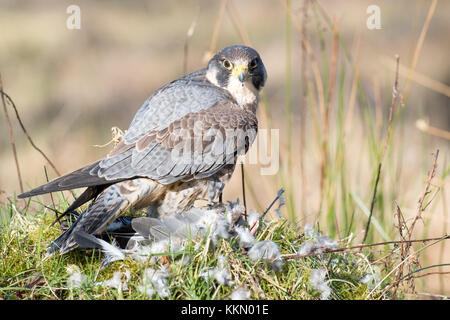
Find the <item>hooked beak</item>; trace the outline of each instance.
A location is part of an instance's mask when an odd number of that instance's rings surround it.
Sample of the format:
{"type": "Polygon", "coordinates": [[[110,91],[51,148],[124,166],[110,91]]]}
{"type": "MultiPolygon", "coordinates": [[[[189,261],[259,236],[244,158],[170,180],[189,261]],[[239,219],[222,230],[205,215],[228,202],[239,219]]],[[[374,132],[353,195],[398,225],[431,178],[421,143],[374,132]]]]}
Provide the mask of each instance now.
{"type": "Polygon", "coordinates": [[[237,77],[238,78],[240,82],[244,83],[247,79],[249,75],[248,72],[248,67],[245,65],[237,65],[233,70],[232,75],[237,77]]]}

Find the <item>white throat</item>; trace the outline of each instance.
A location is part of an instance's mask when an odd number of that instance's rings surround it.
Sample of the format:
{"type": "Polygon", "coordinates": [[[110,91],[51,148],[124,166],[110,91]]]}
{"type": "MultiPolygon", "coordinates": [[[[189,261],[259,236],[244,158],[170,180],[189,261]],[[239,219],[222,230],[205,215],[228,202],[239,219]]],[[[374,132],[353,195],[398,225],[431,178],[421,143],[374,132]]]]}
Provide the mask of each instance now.
{"type": "MultiPolygon", "coordinates": [[[[257,104],[260,98],[259,96],[259,92],[253,84],[251,79],[249,78],[243,83],[233,76],[230,76],[229,78],[227,87],[225,88],[233,97],[241,107],[250,104],[257,104]]],[[[212,83],[217,86],[221,86],[218,84],[216,76],[217,69],[214,68],[206,73],[206,78],[212,83]]]]}
{"type": "Polygon", "coordinates": [[[235,99],[242,107],[249,104],[253,104],[258,103],[259,99],[259,92],[254,86],[250,78],[247,79],[244,83],[240,82],[237,78],[233,77],[229,77],[229,82],[227,88],[226,88],[235,99]]]}

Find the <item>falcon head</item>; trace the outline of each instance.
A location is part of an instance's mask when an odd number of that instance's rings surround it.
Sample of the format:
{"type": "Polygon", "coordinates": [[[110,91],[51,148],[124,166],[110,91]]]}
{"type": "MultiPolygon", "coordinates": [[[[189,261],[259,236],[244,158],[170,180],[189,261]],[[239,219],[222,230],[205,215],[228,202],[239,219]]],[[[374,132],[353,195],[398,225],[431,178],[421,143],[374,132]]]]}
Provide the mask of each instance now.
{"type": "Polygon", "coordinates": [[[248,104],[252,104],[258,101],[259,97],[259,92],[264,85],[267,78],[266,70],[262,61],[257,51],[249,47],[237,45],[227,47],[218,52],[208,63],[206,75],[207,79],[212,83],[230,92],[239,104],[243,106],[248,104]]]}

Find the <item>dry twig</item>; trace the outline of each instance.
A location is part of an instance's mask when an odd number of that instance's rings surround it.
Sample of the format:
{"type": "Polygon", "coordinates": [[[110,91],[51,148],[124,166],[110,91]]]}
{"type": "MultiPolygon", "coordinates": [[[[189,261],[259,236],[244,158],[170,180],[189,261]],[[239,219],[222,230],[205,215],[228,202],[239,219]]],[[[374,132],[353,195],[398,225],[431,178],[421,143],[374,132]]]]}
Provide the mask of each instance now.
{"type": "Polygon", "coordinates": [[[418,211],[414,219],[409,228],[406,223],[400,208],[396,202],[396,213],[398,220],[398,228],[400,237],[404,241],[401,245],[400,260],[401,262],[398,266],[395,279],[389,288],[393,288],[392,298],[395,299],[399,287],[403,280],[409,280],[409,287],[412,293],[414,293],[415,289],[414,279],[418,277],[424,276],[425,275],[417,276],[411,276],[424,268],[413,270],[412,269],[414,265],[419,265],[417,257],[414,251],[410,253],[412,245],[411,240],[416,222],[421,218],[423,212],[432,200],[431,200],[424,206],[425,197],[431,192],[431,182],[435,174],[439,150],[437,150],[432,168],[428,175],[426,187],[419,201],[418,211]],[[407,264],[409,273],[405,276],[403,276],[405,263],[408,258],[409,263],[407,264]],[[407,230],[405,235],[402,230],[407,230]]]}
{"type": "Polygon", "coordinates": [[[299,259],[314,256],[320,255],[328,253],[347,252],[350,250],[359,249],[377,246],[393,245],[397,244],[408,243],[413,243],[433,241],[438,241],[450,239],[450,235],[443,235],[445,236],[434,238],[421,239],[411,240],[391,241],[369,244],[364,244],[347,247],[340,248],[336,249],[330,249],[324,248],[322,252],[318,253],[314,253],[302,255],[294,254],[287,254],[281,256],[286,259],[299,259]]]}
{"type": "Polygon", "coordinates": [[[428,174],[427,183],[424,191],[418,202],[418,211],[409,229],[408,234],[408,239],[411,239],[413,230],[416,223],[421,218],[424,211],[428,206],[430,203],[429,201],[424,207],[424,202],[427,195],[431,192],[430,187],[431,189],[431,182],[435,175],[437,166],[437,162],[439,154],[439,150],[437,150],[434,157],[434,160],[432,168],[428,174]]]}
{"type": "Polygon", "coordinates": [[[14,135],[11,123],[7,110],[6,104],[5,97],[9,98],[3,90],[3,84],[1,78],[1,74],[0,76],[0,93],[4,111],[5,116],[9,131],[11,145],[16,167],[19,183],[21,193],[23,193],[24,192],[22,179],[16,150],[15,141],[14,135]]]}
{"type": "MultiPolygon", "coordinates": [[[[428,240],[437,240],[433,242],[424,246],[415,252],[409,255],[391,270],[384,278],[379,281],[365,298],[366,299],[368,299],[381,285],[387,278],[399,268],[403,266],[405,262],[410,260],[413,256],[417,256],[418,254],[431,246],[435,245],[443,240],[449,239],[450,238],[449,234],[439,238],[431,239],[428,240]]],[[[392,286],[390,285],[385,288],[385,292],[389,290],[392,286]]],[[[409,242],[418,242],[416,241],[410,241],[406,240],[409,242]]]]}
{"type": "MultiPolygon", "coordinates": [[[[397,226],[401,240],[404,241],[406,240],[404,236],[403,231],[404,229],[408,230],[404,217],[400,208],[398,204],[395,201],[396,207],[396,213],[398,220],[398,226],[397,226]]],[[[394,285],[394,287],[392,295],[392,299],[395,299],[399,287],[400,281],[403,275],[403,268],[399,268],[397,273],[395,277],[397,285],[394,285]]],[[[401,261],[403,261],[406,257],[405,244],[403,241],[400,245],[400,253],[401,261]]]]}
{"type": "Polygon", "coordinates": [[[364,236],[362,241],[363,243],[366,241],[373,213],[379,181],[381,174],[382,166],[384,157],[388,146],[390,141],[391,133],[392,126],[393,114],[395,107],[399,100],[402,100],[401,95],[398,90],[399,63],[400,58],[396,54],[396,59],[397,65],[395,75],[395,79],[393,88],[391,104],[389,116],[387,134],[378,165],[377,173],[371,202],[370,211],[369,217],[366,226],[364,236]]]}
{"type": "MultiPolygon", "coordinates": [[[[22,129],[22,130],[27,137],[30,143],[33,147],[36,150],[41,154],[50,165],[59,177],[61,174],[54,164],[53,163],[41,149],[36,146],[31,137],[27,131],[20,117],[16,106],[12,99],[4,92],[1,86],[1,80],[0,83],[0,91],[2,95],[2,101],[5,97],[9,105],[13,107],[14,111],[15,111],[16,117],[22,129]]],[[[4,107],[6,111],[6,107],[4,103],[4,107]]]]}

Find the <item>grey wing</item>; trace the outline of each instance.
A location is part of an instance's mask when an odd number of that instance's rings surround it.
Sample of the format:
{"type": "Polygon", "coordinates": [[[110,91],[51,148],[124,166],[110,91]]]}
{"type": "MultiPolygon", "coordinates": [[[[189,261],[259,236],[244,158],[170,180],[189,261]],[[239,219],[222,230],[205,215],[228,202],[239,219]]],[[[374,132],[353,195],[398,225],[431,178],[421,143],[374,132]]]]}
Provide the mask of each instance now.
{"type": "Polygon", "coordinates": [[[113,150],[109,156],[101,161],[99,165],[98,175],[109,180],[122,179],[138,176],[144,176],[165,184],[188,178],[203,178],[213,175],[227,165],[235,163],[236,156],[240,153],[245,153],[256,137],[257,121],[255,114],[240,107],[231,100],[218,102],[206,109],[196,112],[191,112],[169,124],[167,128],[148,132],[135,142],[129,144],[123,141],[113,150]]]}
{"type": "Polygon", "coordinates": [[[161,88],[148,98],[138,111],[124,135],[123,139],[126,144],[130,144],[135,142],[151,131],[157,131],[166,128],[173,122],[191,112],[197,112],[208,108],[226,97],[226,92],[215,87],[205,81],[204,77],[200,77],[203,81],[194,73],[171,83],[161,88]]]}

